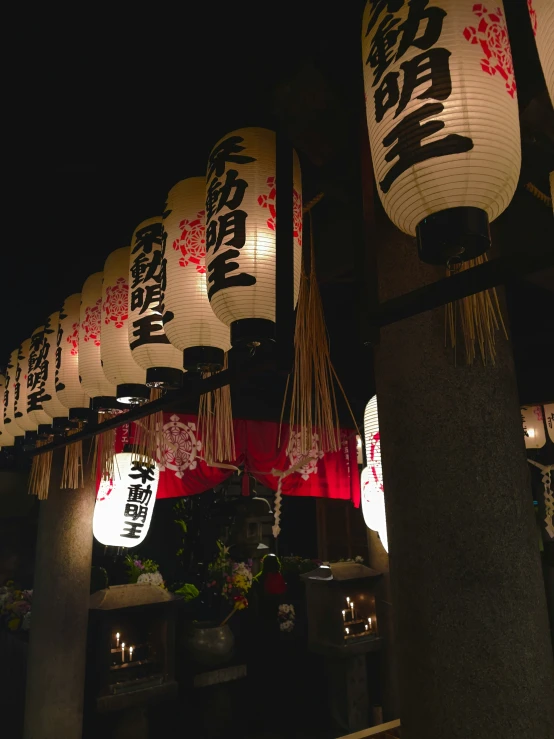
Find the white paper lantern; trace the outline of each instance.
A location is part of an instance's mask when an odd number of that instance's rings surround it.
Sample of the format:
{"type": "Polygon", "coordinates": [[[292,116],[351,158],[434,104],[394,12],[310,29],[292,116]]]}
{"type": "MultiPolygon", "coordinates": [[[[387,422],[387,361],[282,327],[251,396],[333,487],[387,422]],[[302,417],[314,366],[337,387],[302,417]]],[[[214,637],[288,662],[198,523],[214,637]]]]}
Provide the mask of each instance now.
{"type": "Polygon", "coordinates": [[[0,447],[10,447],[14,445],[15,441],[14,436],[10,433],[11,429],[11,424],[5,425],[4,422],[4,405],[6,386],[6,379],[5,375],[0,373],[0,396],[2,399],[2,411],[0,414],[0,447]]]}
{"type": "Polygon", "coordinates": [[[19,424],[15,416],[15,394],[17,389],[16,376],[19,350],[15,349],[10,355],[6,369],[5,386],[3,396],[3,417],[5,427],[10,434],[15,437],[24,435],[25,431],[19,424]]]}
{"type": "Polygon", "coordinates": [[[163,323],[166,336],[175,347],[184,352],[183,364],[187,370],[219,370],[223,366],[224,354],[230,347],[229,328],[216,317],[210,306],[206,287],[205,180],[202,176],[181,180],[169,191],[163,217],[163,265],[165,280],[162,279],[164,312],[163,323]]]}
{"type": "Polygon", "coordinates": [[[163,324],[163,311],[161,286],[162,274],[162,216],[145,220],[136,228],[132,238],[129,268],[129,293],[130,301],[128,331],[130,345],[134,360],[146,370],[146,382],[148,386],[172,389],[180,387],[182,382],[182,355],[170,342],[164,331],[163,324]]]}
{"type": "Polygon", "coordinates": [[[499,0],[493,6],[477,4],[472,0],[434,0],[419,2],[369,0],[363,16],[362,45],[367,121],[377,190],[388,216],[406,234],[417,235],[420,258],[431,263],[441,264],[454,257],[464,260],[483,254],[490,242],[487,223],[500,215],[510,202],[518,181],[521,157],[518,108],[512,59],[502,4],[499,0]]]}
{"type": "Polygon", "coordinates": [[[43,403],[45,399],[45,376],[47,372],[44,325],[34,331],[31,337],[27,363],[26,402],[26,413],[30,418],[34,422],[39,426],[43,425],[48,426],[52,426],[52,417],[45,411],[43,403]]]}
{"type": "Polygon", "coordinates": [[[81,295],[78,364],[82,387],[91,398],[91,406],[94,410],[103,411],[117,408],[116,393],[116,386],[108,381],[101,364],[101,333],[102,311],[102,292],[103,272],[98,272],[89,276],[83,286],[81,295]]]}
{"type": "Polygon", "coordinates": [[[148,465],[133,460],[133,454],[124,452],[116,454],[114,460],[114,478],[110,481],[103,481],[99,486],[93,519],[93,534],[98,541],[107,546],[124,547],[131,548],[140,545],[144,540],[148,532],[154,508],[159,478],[159,471],[155,463],[148,465]]]}
{"type": "Polygon", "coordinates": [[[537,48],[547,87],[553,105],[554,107],[554,4],[553,0],[527,0],[532,26],[537,48]]]}
{"type": "Polygon", "coordinates": [[[550,439],[550,441],[554,443],[554,403],[550,404],[546,404],[543,406],[544,410],[545,421],[548,435],[550,439]]]}
{"type": "Polygon", "coordinates": [[[381,459],[380,438],[377,401],[377,396],[373,396],[366,407],[364,415],[364,430],[367,466],[362,472],[361,479],[361,487],[362,509],[365,523],[369,528],[378,532],[384,548],[388,553],[388,540],[386,522],[383,479],[381,459]]]}
{"type": "Polygon", "coordinates": [[[102,366],[108,381],[117,386],[117,399],[121,402],[133,404],[142,403],[149,400],[150,394],[146,384],[146,372],[134,360],[130,347],[128,333],[129,309],[129,273],[130,247],[122,247],[111,253],[105,261],[102,293],[101,354],[102,366]]]}
{"type": "Polygon", "coordinates": [[[83,389],[80,382],[78,361],[79,347],[80,305],[81,293],[76,293],[66,298],[60,312],[56,345],[55,389],[57,397],[64,406],[70,410],[70,418],[83,419],[88,418],[89,397],[83,389]]]}
{"type": "Polygon", "coordinates": [[[43,379],[44,384],[42,406],[46,413],[53,418],[53,426],[61,429],[69,428],[68,419],[68,408],[61,403],[56,393],[56,372],[57,339],[59,327],[59,312],[57,311],[49,316],[44,327],[43,348],[44,356],[43,379]]]}
{"type": "Polygon", "coordinates": [[[550,406],[534,405],[530,406],[521,406],[521,412],[522,424],[526,449],[535,449],[542,448],[546,442],[545,417],[545,408],[550,408],[550,406]]]}
{"type": "MultiPolygon", "coordinates": [[[[276,137],[274,131],[253,127],[236,130],[221,139],[212,150],[208,164],[206,202],[207,287],[212,310],[221,321],[231,328],[231,342],[257,333],[264,338],[272,338],[274,334],[275,311],[276,231],[276,137]],[[247,320],[248,324],[237,324],[247,320]]],[[[294,240],[294,303],[296,304],[300,281],[302,224],[302,195],[300,166],[296,152],[293,156],[294,240]]]]}
{"type": "Polygon", "coordinates": [[[19,348],[15,376],[14,416],[20,426],[27,432],[32,432],[37,430],[37,422],[27,414],[27,383],[29,354],[31,339],[29,338],[22,342],[19,348]]]}

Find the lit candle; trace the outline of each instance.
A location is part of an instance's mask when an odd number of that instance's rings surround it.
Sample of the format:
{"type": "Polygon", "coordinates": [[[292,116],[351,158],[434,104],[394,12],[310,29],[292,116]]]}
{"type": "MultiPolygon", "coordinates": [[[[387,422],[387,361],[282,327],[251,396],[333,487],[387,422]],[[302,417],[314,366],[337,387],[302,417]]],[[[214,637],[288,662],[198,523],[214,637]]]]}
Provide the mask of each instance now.
{"type": "Polygon", "coordinates": [[[131,662],[133,657],[133,652],[134,648],[135,647],[131,646],[129,648],[129,656],[131,662]]]}
{"type": "Polygon", "coordinates": [[[345,631],[347,635],[350,633],[349,630],[349,628],[347,627],[345,627],[345,631]]]}
{"type": "Polygon", "coordinates": [[[350,607],[350,598],[348,597],[346,598],[347,606],[350,607]]]}
{"type": "Polygon", "coordinates": [[[369,627],[366,623],[365,628],[365,630],[368,631],[369,627]]]}
{"type": "Polygon", "coordinates": [[[343,621],[345,621],[345,618],[346,610],[342,610],[343,621]]]}
{"type": "Polygon", "coordinates": [[[354,620],[354,605],[353,601],[350,602],[351,616],[352,620],[354,620]]]}
{"type": "Polygon", "coordinates": [[[120,634],[118,631],[116,634],[116,647],[119,647],[120,638],[120,634]]]}
{"type": "Polygon", "coordinates": [[[368,618],[369,630],[371,630],[372,626],[372,621],[371,617],[368,618]]]}
{"type": "Polygon", "coordinates": [[[125,660],[125,644],[123,641],[121,644],[121,652],[122,662],[126,661],[125,660]]]}

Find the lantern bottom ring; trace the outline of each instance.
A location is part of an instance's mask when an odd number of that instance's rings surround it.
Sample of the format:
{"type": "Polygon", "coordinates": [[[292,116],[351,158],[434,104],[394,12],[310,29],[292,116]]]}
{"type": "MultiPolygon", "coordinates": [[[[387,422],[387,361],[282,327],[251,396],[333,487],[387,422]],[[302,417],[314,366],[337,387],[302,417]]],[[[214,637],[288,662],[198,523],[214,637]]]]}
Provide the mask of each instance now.
{"type": "Polygon", "coordinates": [[[96,396],[90,399],[90,410],[95,412],[102,413],[120,410],[124,410],[122,404],[118,402],[117,398],[112,396],[96,396]]]}
{"type": "Polygon", "coordinates": [[[69,419],[75,421],[79,421],[88,422],[90,419],[90,412],[89,408],[81,407],[69,408],[69,419]]]}
{"type": "Polygon", "coordinates": [[[146,385],[150,388],[158,388],[166,390],[179,390],[182,386],[182,382],[183,372],[178,369],[170,367],[153,367],[147,369],[146,376],[146,385]]]}
{"type": "Polygon", "coordinates": [[[149,389],[144,384],[130,383],[118,384],[116,391],[117,401],[125,405],[139,405],[149,401],[150,397],[149,389]]]}
{"type": "Polygon", "coordinates": [[[185,349],[183,352],[183,365],[185,370],[195,372],[218,372],[223,368],[224,362],[224,351],[220,348],[209,346],[194,346],[185,349]]]}
{"type": "Polygon", "coordinates": [[[62,417],[54,417],[52,423],[53,432],[56,434],[62,434],[66,431],[77,427],[77,423],[74,421],[70,421],[68,417],[62,417]]]}
{"type": "Polygon", "coordinates": [[[233,347],[238,346],[245,346],[256,347],[268,342],[275,342],[275,322],[265,319],[241,319],[231,323],[230,327],[231,343],[233,347]]]}
{"type": "Polygon", "coordinates": [[[25,431],[24,437],[26,445],[35,443],[38,437],[38,435],[37,431],[25,431]]]}
{"type": "Polygon", "coordinates": [[[450,265],[453,270],[463,262],[473,259],[485,253],[490,247],[491,242],[488,216],[485,210],[474,207],[456,207],[442,210],[432,214],[421,221],[416,228],[416,236],[419,258],[426,263],[436,265],[450,265]]]}
{"type": "Polygon", "coordinates": [[[52,425],[47,423],[48,424],[39,424],[37,430],[39,438],[43,439],[47,438],[53,434],[53,430],[52,425]]]}

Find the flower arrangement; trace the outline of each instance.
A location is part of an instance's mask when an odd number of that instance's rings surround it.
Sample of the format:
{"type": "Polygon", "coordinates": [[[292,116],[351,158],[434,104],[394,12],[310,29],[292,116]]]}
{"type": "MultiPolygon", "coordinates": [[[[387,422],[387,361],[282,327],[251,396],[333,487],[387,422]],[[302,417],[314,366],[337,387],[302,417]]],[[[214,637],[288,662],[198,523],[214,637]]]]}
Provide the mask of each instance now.
{"type": "Polygon", "coordinates": [[[225,600],[232,604],[233,608],[224,620],[221,625],[225,624],[236,611],[248,608],[247,594],[252,586],[252,559],[245,562],[234,562],[229,555],[229,548],[224,546],[222,542],[217,541],[218,554],[215,560],[209,567],[209,579],[207,585],[207,589],[218,589],[225,600]]]}
{"type": "Polygon", "coordinates": [[[279,627],[282,632],[291,632],[294,628],[296,615],[294,607],[292,604],[280,604],[278,610],[279,627]]]}
{"type": "Polygon", "coordinates": [[[0,588],[0,623],[12,632],[23,631],[28,631],[30,627],[31,617],[31,611],[33,591],[17,589],[12,581],[8,581],[7,585],[0,588]]]}
{"type": "Polygon", "coordinates": [[[159,565],[151,559],[140,559],[137,552],[136,556],[127,555],[125,561],[127,571],[130,583],[146,583],[165,588],[165,584],[162,576],[159,570],[159,565]]]}

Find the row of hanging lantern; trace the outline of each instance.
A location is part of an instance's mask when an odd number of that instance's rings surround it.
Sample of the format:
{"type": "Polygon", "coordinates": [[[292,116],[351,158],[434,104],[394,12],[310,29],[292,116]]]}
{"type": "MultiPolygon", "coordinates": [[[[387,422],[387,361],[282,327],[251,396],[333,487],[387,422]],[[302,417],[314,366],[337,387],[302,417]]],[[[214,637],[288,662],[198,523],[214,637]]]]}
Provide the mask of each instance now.
{"type": "MultiPolygon", "coordinates": [[[[511,201],[518,181],[521,159],[519,121],[514,69],[502,3],[498,0],[492,8],[469,0],[431,0],[427,2],[379,2],[368,0],[363,17],[362,43],[367,120],[377,190],[387,214],[399,229],[417,238],[419,257],[427,263],[452,265],[478,257],[490,247],[489,223],[499,216],[511,201]]],[[[554,103],[554,3],[550,0],[527,0],[539,54],[550,94],[554,103]]]]}
{"type": "MultiPolygon", "coordinates": [[[[274,338],[276,245],[276,133],[262,128],[246,128],[231,132],[216,144],[209,157],[206,177],[192,177],[179,182],[170,190],[163,215],[145,220],[134,231],[130,246],[117,249],[107,257],[103,272],[95,272],[85,281],[81,293],[72,294],[64,301],[61,311],[50,314],[45,326],[39,328],[10,355],[3,389],[2,446],[10,446],[18,435],[66,431],[79,421],[87,421],[90,409],[101,412],[149,401],[151,388],[174,389],[181,385],[183,370],[218,371],[223,365],[225,352],[240,341],[259,342],[274,338]]],[[[296,301],[300,281],[302,200],[300,168],[297,155],[293,151],[294,235],[294,292],[296,301]]]]}

